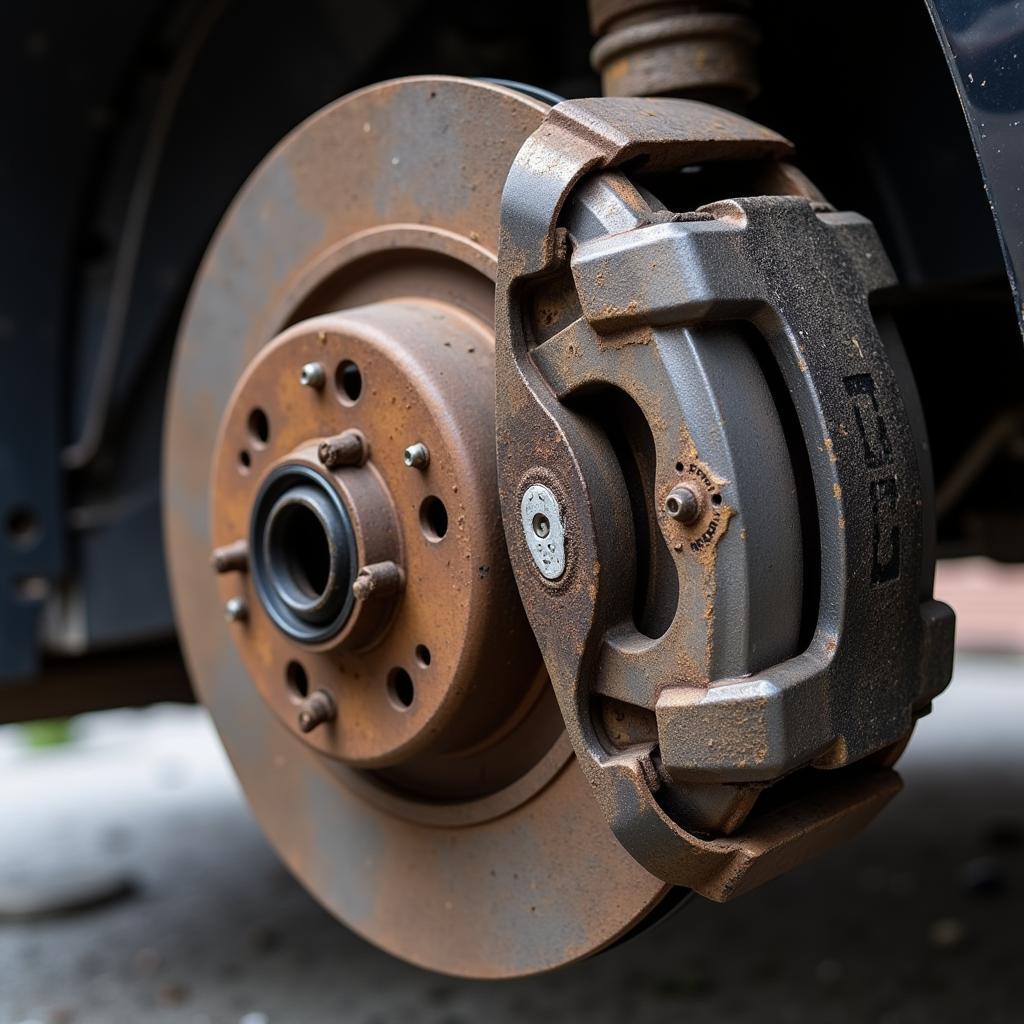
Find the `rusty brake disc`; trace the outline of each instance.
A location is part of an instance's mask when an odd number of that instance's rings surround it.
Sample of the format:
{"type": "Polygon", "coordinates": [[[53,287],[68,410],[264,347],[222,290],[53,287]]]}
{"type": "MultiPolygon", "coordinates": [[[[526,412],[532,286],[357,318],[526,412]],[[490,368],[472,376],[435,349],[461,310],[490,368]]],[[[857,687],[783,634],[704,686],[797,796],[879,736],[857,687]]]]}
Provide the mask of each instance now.
{"type": "Polygon", "coordinates": [[[377,85],[331,105],[294,131],[256,171],[223,221],[198,274],[175,356],[165,438],[165,531],[176,616],[189,667],[260,823],[293,872],[335,915],[376,944],[412,962],[444,972],[482,977],[530,974],[588,955],[633,929],[672,889],[633,860],[608,829],[577,765],[511,574],[501,523],[494,449],[494,288],[501,189],[517,150],[543,120],[548,105],[503,86],[445,78],[419,78],[377,85]]]}

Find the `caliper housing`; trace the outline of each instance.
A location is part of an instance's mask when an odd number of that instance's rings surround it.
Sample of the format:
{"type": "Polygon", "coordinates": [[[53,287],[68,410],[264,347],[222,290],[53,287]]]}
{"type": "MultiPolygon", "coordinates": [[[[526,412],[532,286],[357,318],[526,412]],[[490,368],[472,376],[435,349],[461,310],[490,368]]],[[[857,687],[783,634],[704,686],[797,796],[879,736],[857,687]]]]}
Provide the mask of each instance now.
{"type": "Polygon", "coordinates": [[[601,98],[558,103],[519,152],[504,188],[496,302],[498,467],[504,525],[518,587],[545,660],[575,753],[608,822],[625,848],[653,875],[720,900],[745,890],[863,826],[900,787],[891,767],[916,720],[951,677],[953,615],[932,597],[931,480],[923,422],[897,334],[875,300],[895,279],[871,223],[856,214],[836,212],[787,160],[787,140],[735,114],[682,99],[601,98]]]}

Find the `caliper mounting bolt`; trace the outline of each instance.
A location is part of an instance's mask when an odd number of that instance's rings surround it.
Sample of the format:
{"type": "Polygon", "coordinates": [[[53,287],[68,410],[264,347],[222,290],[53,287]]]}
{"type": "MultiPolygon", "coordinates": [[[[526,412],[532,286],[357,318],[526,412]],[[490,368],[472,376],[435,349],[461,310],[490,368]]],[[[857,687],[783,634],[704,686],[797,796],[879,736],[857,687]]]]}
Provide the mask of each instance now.
{"type": "Polygon", "coordinates": [[[316,362],[309,362],[302,366],[299,379],[302,386],[311,388],[319,391],[324,387],[326,380],[326,372],[322,363],[316,362]]]}
{"type": "Polygon", "coordinates": [[[323,465],[328,468],[335,468],[347,466],[360,466],[365,462],[368,454],[368,447],[362,434],[356,430],[346,430],[341,434],[320,443],[318,447],[318,458],[323,465]]]}
{"type": "Polygon", "coordinates": [[[298,712],[298,721],[299,729],[304,733],[309,733],[319,725],[335,720],[337,716],[337,708],[333,697],[326,690],[318,689],[303,701],[298,712]]]}
{"type": "Polygon", "coordinates": [[[403,457],[404,464],[408,467],[422,470],[428,467],[430,460],[430,454],[429,450],[425,444],[421,442],[416,442],[404,450],[403,457]]]}
{"type": "Polygon", "coordinates": [[[703,501],[700,495],[692,485],[684,483],[673,488],[667,496],[664,503],[665,512],[672,518],[686,525],[690,525],[696,522],[703,512],[703,501]]]}

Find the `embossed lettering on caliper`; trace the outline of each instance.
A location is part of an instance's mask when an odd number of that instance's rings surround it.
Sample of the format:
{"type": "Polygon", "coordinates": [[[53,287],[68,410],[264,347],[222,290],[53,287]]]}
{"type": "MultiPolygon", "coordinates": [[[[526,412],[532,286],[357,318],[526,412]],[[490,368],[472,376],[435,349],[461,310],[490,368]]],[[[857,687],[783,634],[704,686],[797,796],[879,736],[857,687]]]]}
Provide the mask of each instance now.
{"type": "MultiPolygon", "coordinates": [[[[899,498],[898,481],[894,474],[884,472],[868,481],[873,522],[871,574],[872,583],[878,585],[898,579],[900,575],[900,530],[895,510],[899,498]]],[[[855,422],[863,444],[865,467],[870,470],[885,470],[893,464],[893,455],[885,420],[877,398],[874,380],[868,372],[845,376],[843,382],[850,400],[855,422]]]]}

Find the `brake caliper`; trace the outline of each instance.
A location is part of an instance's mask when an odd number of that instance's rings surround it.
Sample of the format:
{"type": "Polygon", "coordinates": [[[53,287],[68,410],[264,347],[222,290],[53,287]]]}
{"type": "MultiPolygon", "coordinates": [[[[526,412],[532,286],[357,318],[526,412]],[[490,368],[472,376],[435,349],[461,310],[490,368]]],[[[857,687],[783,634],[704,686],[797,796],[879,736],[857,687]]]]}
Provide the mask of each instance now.
{"type": "Polygon", "coordinates": [[[952,611],[932,598],[931,487],[923,425],[897,334],[871,303],[895,278],[870,222],[855,214],[835,212],[786,160],[791,146],[782,137],[735,114],[684,100],[604,98],[559,103],[519,152],[504,189],[497,289],[497,446],[503,521],[519,590],[548,668],[575,753],[619,842],[653,875],[725,900],[791,866],[867,823],[900,787],[892,766],[915,721],[950,679],[953,625],[952,611]]]}

